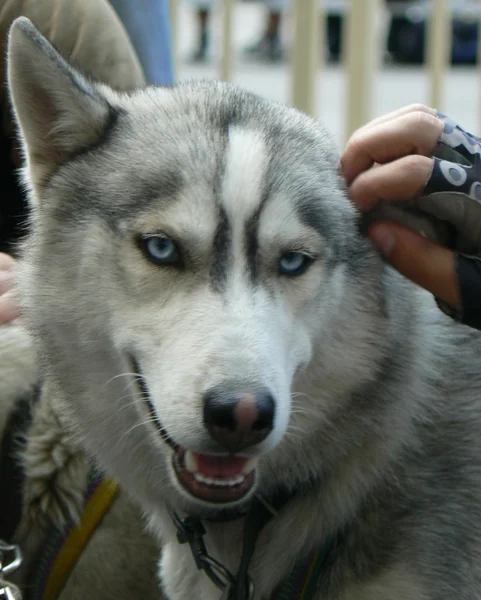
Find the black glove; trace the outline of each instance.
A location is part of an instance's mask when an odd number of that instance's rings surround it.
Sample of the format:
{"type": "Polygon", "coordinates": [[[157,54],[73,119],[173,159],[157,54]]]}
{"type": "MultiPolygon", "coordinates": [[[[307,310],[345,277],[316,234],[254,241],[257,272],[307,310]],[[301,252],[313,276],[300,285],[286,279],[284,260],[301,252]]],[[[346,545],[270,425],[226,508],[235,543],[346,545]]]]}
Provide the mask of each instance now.
{"type": "Polygon", "coordinates": [[[461,308],[456,310],[437,298],[438,307],[449,316],[476,329],[481,329],[481,139],[466,132],[446,115],[438,114],[445,124],[444,130],[433,153],[434,165],[422,197],[412,201],[381,204],[365,217],[364,227],[377,220],[391,220],[412,228],[433,241],[449,248],[455,253],[455,261],[461,308]]]}

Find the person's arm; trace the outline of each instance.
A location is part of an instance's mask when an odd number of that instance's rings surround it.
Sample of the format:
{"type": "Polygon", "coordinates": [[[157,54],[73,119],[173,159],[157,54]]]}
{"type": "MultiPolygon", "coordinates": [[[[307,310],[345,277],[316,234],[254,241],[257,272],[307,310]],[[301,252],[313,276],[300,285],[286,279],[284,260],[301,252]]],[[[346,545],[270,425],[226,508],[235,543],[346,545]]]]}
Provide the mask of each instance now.
{"type": "Polygon", "coordinates": [[[172,61],[170,41],[170,24],[167,0],[110,0],[111,4],[117,13],[127,31],[144,70],[147,83],[154,85],[171,85],[174,79],[172,61]]]}
{"type": "Polygon", "coordinates": [[[342,171],[349,186],[350,196],[364,214],[367,234],[389,263],[407,277],[434,294],[440,307],[445,313],[470,326],[481,329],[481,146],[477,138],[469,134],[447,117],[428,107],[415,105],[377,119],[356,132],[348,143],[341,160],[342,171]]]}

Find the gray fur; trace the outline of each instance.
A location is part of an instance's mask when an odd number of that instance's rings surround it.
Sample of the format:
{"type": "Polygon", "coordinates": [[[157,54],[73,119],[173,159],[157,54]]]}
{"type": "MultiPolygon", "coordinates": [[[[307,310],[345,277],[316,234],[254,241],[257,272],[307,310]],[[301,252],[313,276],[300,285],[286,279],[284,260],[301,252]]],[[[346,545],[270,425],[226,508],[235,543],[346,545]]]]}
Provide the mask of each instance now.
{"type": "MultiPolygon", "coordinates": [[[[202,425],[202,398],[205,391],[228,379],[271,388],[277,401],[275,426],[268,439],[248,453],[258,457],[257,492],[269,496],[280,484],[296,488],[310,482],[310,489],[290,502],[260,535],[251,570],[259,600],[266,600],[294,563],[334,534],[340,534],[340,545],[330,554],[316,600],[476,599],[481,597],[481,388],[479,335],[451,322],[437,310],[432,299],[386,268],[359,231],[359,216],[348,200],[336,166],[336,149],[320,124],[299,113],[220,82],[192,82],[166,89],[148,89],[126,96],[73,74],[67,78],[60,58],[28,40],[39,36],[25,19],[15,23],[10,39],[9,77],[13,103],[23,136],[33,210],[31,234],[25,246],[20,288],[24,314],[44,362],[46,381],[53,383],[52,400],[78,442],[139,502],[163,548],[160,570],[163,589],[170,600],[219,599],[219,593],[195,567],[188,548],[178,544],[168,510],[210,515],[214,507],[189,495],[179,486],[171,466],[172,449],[162,441],[137,390],[128,357],[134,354],[160,423],[177,443],[204,453],[220,451],[202,425]],[[175,238],[182,248],[183,269],[151,265],[132,240],[137,235],[161,232],[175,238]],[[304,275],[290,279],[278,275],[278,257],[290,250],[307,249],[316,259],[304,275]],[[62,99],[57,112],[35,113],[35,95],[62,99]],[[50,159],[49,145],[68,136],[69,152],[50,159]],[[40,142],[47,153],[38,158],[38,134],[49,129],[53,135],[40,142]],[[86,135],[74,135],[81,126],[86,135]]],[[[212,555],[234,572],[239,562],[243,519],[231,523],[209,524],[206,541],[212,555]]]]}

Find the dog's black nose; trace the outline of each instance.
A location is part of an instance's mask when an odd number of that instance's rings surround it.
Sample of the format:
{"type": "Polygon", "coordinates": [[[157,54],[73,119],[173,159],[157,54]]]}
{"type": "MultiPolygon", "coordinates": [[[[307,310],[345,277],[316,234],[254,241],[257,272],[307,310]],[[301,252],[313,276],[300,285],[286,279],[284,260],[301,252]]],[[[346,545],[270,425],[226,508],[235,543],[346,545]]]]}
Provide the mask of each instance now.
{"type": "Polygon", "coordinates": [[[203,413],[205,425],[211,435],[218,443],[231,452],[237,452],[245,448],[262,442],[270,433],[274,425],[275,409],[275,400],[269,391],[264,389],[253,392],[235,391],[219,386],[208,391],[204,397],[204,406],[203,413]]]}

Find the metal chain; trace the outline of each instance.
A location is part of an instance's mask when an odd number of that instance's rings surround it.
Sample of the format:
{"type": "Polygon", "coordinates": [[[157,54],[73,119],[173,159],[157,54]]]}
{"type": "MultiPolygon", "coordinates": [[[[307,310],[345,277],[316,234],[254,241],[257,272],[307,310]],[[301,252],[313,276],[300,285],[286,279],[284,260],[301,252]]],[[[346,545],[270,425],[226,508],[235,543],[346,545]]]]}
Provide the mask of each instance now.
{"type": "Polygon", "coordinates": [[[22,555],[20,549],[17,545],[8,544],[2,540],[0,540],[0,600],[22,600],[22,595],[18,586],[8,581],[5,577],[14,572],[22,565],[22,555]]]}

